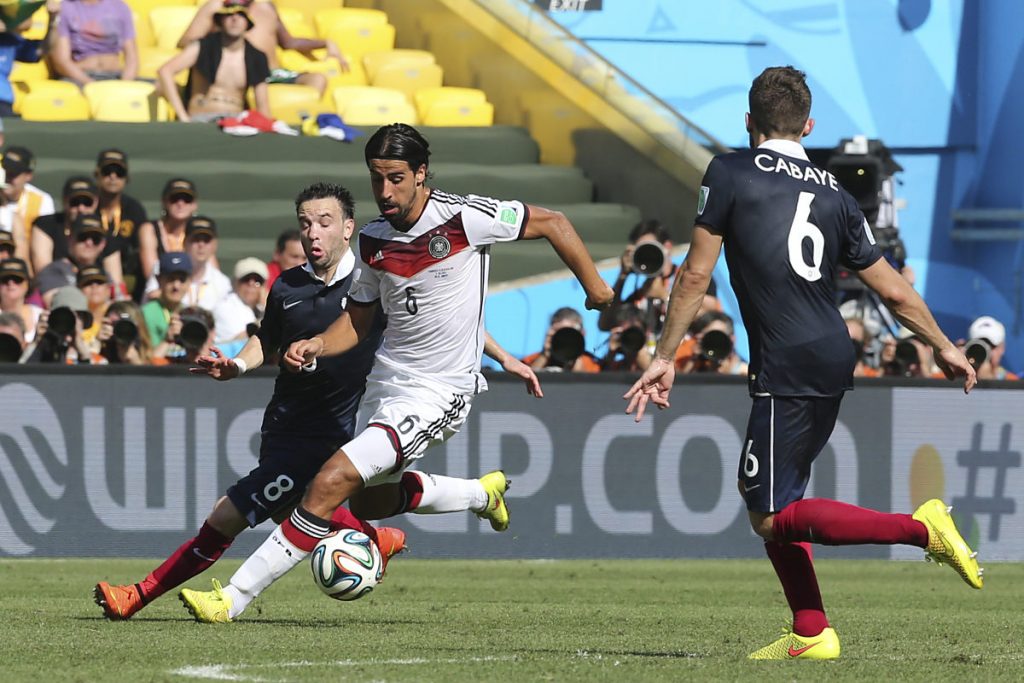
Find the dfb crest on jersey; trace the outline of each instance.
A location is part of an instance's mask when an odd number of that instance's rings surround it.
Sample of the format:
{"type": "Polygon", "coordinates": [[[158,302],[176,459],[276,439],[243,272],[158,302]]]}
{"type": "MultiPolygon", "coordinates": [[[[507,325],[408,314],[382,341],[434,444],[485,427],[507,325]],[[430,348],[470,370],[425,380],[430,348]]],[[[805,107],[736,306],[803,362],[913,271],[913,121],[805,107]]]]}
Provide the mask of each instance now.
{"type": "Polygon", "coordinates": [[[451,245],[448,239],[443,235],[435,235],[430,240],[428,244],[428,251],[430,255],[436,259],[442,259],[449,255],[451,251],[451,245]]]}

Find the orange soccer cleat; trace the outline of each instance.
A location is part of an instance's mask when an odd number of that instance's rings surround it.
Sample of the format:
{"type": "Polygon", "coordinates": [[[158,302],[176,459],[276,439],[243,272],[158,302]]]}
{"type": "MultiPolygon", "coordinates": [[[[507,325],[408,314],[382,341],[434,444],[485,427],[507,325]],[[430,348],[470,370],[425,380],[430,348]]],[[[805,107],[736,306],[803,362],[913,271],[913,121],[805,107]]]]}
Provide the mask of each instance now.
{"type": "Polygon", "coordinates": [[[405,540],[406,536],[405,532],[400,529],[391,527],[380,527],[376,529],[377,535],[376,541],[384,562],[384,567],[386,570],[387,564],[391,557],[402,552],[406,549],[405,540]]]}
{"type": "Polygon", "coordinates": [[[110,620],[127,620],[146,605],[136,585],[112,585],[106,582],[100,582],[94,588],[94,600],[103,610],[105,617],[110,620]]]}

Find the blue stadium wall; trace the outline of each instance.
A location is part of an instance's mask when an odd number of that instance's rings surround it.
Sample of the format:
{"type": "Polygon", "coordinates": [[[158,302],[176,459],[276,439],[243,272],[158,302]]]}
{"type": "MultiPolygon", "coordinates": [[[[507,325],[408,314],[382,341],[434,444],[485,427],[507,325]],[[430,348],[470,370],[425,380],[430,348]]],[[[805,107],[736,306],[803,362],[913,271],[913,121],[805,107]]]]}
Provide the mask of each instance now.
{"type": "Polygon", "coordinates": [[[860,133],[886,142],[904,169],[896,195],[907,202],[900,214],[901,232],[921,291],[950,337],[964,336],[971,319],[982,314],[994,315],[1008,325],[1007,364],[1014,370],[1024,369],[1021,291],[1024,241],[962,242],[951,240],[953,210],[984,208],[1024,209],[1024,179],[1018,170],[1020,127],[1024,114],[1023,4],[1017,0],[956,1],[948,0],[723,0],[714,3],[670,0],[602,0],[597,11],[550,13],[553,17],[616,65],[729,146],[746,145],[743,120],[749,83],[764,67],[789,63],[807,72],[814,97],[813,112],[818,124],[806,143],[809,147],[832,148],[843,138],[860,133]]]}

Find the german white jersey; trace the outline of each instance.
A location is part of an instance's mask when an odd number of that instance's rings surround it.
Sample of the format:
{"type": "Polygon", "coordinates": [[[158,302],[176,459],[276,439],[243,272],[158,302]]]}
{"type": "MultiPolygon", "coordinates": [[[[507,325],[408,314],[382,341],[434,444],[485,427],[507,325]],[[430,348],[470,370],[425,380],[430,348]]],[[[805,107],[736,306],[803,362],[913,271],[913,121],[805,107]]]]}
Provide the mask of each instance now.
{"type": "Polygon", "coordinates": [[[371,303],[379,299],[388,319],[384,342],[377,354],[377,362],[391,366],[394,370],[443,382],[464,393],[478,393],[487,389],[479,368],[484,344],[484,303],[488,289],[489,245],[521,238],[529,218],[527,206],[520,201],[505,201],[473,195],[462,196],[432,189],[423,212],[407,233],[396,230],[382,216],[363,227],[359,236],[360,268],[349,295],[356,302],[371,303]]]}

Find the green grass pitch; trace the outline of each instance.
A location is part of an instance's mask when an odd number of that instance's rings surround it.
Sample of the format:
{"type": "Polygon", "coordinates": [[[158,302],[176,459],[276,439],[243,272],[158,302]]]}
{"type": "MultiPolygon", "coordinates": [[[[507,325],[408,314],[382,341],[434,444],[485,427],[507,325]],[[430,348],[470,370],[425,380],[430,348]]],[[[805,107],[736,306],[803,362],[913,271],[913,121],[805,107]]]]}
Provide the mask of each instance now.
{"type": "MultiPolygon", "coordinates": [[[[96,580],[135,581],[155,564],[138,560],[0,560],[0,681],[339,681],[616,681],[744,680],[959,681],[1024,679],[1024,564],[989,565],[985,590],[972,591],[948,568],[908,562],[824,560],[817,566],[828,611],[842,642],[842,659],[831,662],[751,662],[746,654],[776,638],[789,614],[768,560],[458,561],[399,558],[389,567],[388,578],[370,597],[353,603],[333,602],[316,591],[305,564],[265,593],[236,624],[211,626],[193,623],[173,594],[162,597],[126,623],[106,623],[91,598],[96,580]]],[[[212,575],[225,580],[239,563],[226,560],[188,585],[206,588],[212,575]]]]}

